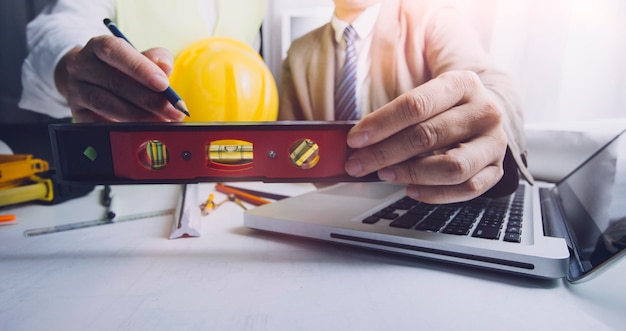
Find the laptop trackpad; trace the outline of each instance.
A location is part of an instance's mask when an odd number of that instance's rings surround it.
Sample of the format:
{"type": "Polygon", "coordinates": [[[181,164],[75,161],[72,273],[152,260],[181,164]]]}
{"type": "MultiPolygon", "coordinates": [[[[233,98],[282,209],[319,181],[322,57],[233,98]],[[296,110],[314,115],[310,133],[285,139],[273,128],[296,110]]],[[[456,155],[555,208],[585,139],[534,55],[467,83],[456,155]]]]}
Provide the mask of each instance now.
{"type": "Polygon", "coordinates": [[[405,185],[400,185],[383,182],[366,182],[364,183],[349,183],[337,185],[323,191],[324,194],[343,196],[348,196],[372,199],[383,199],[405,188],[405,185]]]}

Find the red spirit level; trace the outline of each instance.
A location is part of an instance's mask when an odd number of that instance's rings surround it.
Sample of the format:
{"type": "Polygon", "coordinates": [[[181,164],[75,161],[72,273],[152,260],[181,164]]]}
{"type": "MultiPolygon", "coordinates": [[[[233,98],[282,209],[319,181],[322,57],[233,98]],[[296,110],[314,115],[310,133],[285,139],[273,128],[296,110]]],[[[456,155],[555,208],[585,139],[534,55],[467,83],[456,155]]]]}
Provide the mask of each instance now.
{"type": "Polygon", "coordinates": [[[240,123],[173,123],[67,124],[50,125],[50,131],[54,161],[60,181],[79,182],[98,184],[167,183],[191,183],[209,181],[321,182],[364,181],[378,181],[375,173],[357,179],[345,173],[344,163],[350,152],[346,142],[347,134],[354,122],[314,122],[298,121],[294,122],[240,123]]]}

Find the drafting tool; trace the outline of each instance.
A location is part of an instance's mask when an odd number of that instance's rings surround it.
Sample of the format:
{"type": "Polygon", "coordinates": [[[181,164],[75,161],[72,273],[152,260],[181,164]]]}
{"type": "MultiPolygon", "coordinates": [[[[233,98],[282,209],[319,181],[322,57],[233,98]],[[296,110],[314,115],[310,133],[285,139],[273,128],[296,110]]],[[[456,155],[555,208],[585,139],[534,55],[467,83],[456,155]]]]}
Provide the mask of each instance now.
{"type": "Polygon", "coordinates": [[[247,207],[243,204],[241,199],[235,194],[229,194],[228,197],[228,199],[236,204],[240,207],[245,210],[247,210],[247,207]]]}
{"type": "MultiPolygon", "coordinates": [[[[60,225],[56,226],[24,230],[24,237],[29,237],[47,234],[67,231],[109,224],[114,224],[111,220],[105,217],[105,218],[88,221],[60,225]]],[[[116,218],[114,223],[118,223],[161,216],[170,215],[174,213],[174,209],[167,209],[165,210],[153,211],[141,213],[133,214],[126,216],[116,218]]]]}
{"type": "Polygon", "coordinates": [[[59,181],[99,184],[168,183],[188,183],[228,181],[303,182],[377,181],[376,172],[364,177],[356,178],[345,173],[344,164],[351,151],[346,142],[348,133],[354,122],[318,122],[296,121],[298,122],[236,123],[117,123],[113,125],[101,123],[81,124],[57,124],[49,126],[55,163],[59,181]]]}
{"type": "Polygon", "coordinates": [[[197,237],[201,236],[201,209],[196,207],[198,195],[198,185],[190,184],[184,184],[175,212],[172,228],[169,239],[174,239],[184,237],[197,237]]]}
{"type": "Polygon", "coordinates": [[[209,215],[211,211],[215,208],[214,195],[215,194],[211,193],[208,199],[199,206],[201,210],[201,216],[205,216],[209,215]]]}
{"type": "Polygon", "coordinates": [[[236,194],[232,193],[228,193],[225,199],[217,203],[213,201],[214,194],[210,194],[210,196],[208,200],[199,205],[201,212],[201,216],[208,216],[211,212],[227,202],[233,202],[244,210],[248,210],[248,208],[243,204],[242,200],[236,194]]]}

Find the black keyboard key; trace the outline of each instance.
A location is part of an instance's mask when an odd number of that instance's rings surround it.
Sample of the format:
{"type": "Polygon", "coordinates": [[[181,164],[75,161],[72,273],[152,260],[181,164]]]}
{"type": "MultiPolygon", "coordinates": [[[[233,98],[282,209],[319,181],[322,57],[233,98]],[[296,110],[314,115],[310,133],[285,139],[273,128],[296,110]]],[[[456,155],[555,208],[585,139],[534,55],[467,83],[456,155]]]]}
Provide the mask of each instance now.
{"type": "Polygon", "coordinates": [[[447,226],[440,232],[448,234],[461,235],[467,235],[469,232],[469,228],[467,227],[466,227],[447,226]]]}
{"type": "Polygon", "coordinates": [[[380,211],[378,212],[377,212],[374,214],[372,216],[380,218],[381,217],[386,214],[386,212],[380,211]]]}
{"type": "Polygon", "coordinates": [[[417,225],[416,229],[419,230],[436,232],[440,230],[443,226],[447,220],[443,219],[431,218],[430,217],[425,220],[419,224],[417,225]]]}
{"type": "Polygon", "coordinates": [[[377,223],[380,219],[379,217],[371,216],[368,217],[362,220],[362,223],[369,224],[373,224],[377,223]]]}
{"type": "Polygon", "coordinates": [[[472,235],[474,237],[478,237],[488,239],[498,239],[500,234],[500,229],[498,228],[477,228],[472,235]]]}
{"type": "Polygon", "coordinates": [[[413,216],[416,217],[420,219],[429,214],[429,212],[427,211],[416,209],[412,209],[408,211],[407,210],[407,214],[415,215],[413,216]]]}
{"type": "Polygon", "coordinates": [[[521,234],[521,228],[513,226],[508,226],[506,230],[507,233],[514,233],[521,234]]]}
{"type": "Polygon", "coordinates": [[[506,232],[503,238],[503,240],[509,242],[513,242],[520,243],[521,241],[521,235],[518,233],[510,233],[506,232]]]}
{"type": "Polygon", "coordinates": [[[423,203],[419,203],[412,208],[408,211],[409,213],[420,214],[427,214],[434,210],[436,207],[436,205],[434,205],[423,203]]]}
{"type": "Polygon", "coordinates": [[[390,212],[379,217],[381,218],[389,220],[393,220],[399,217],[399,215],[398,213],[390,212]]]}
{"type": "Polygon", "coordinates": [[[412,228],[416,224],[423,218],[421,217],[417,217],[413,214],[407,213],[399,217],[389,224],[392,227],[408,229],[412,228]]]}
{"type": "Polygon", "coordinates": [[[481,220],[479,224],[478,225],[479,228],[490,228],[501,229],[502,227],[502,222],[500,221],[487,221],[481,220]]]}
{"type": "Polygon", "coordinates": [[[509,226],[520,227],[522,226],[522,222],[519,220],[509,220],[507,224],[509,226]]]}
{"type": "Polygon", "coordinates": [[[402,210],[408,210],[420,202],[416,201],[407,197],[406,197],[402,199],[401,199],[390,206],[391,207],[402,210]]]}

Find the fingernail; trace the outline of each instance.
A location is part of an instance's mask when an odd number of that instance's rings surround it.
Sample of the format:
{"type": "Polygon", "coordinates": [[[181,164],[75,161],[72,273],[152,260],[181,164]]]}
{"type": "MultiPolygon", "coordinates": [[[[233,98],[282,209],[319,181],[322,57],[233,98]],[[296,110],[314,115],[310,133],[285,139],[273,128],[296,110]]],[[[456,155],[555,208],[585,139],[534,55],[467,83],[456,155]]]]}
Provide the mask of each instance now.
{"type": "Polygon", "coordinates": [[[378,171],[378,178],[384,181],[394,181],[396,180],[396,176],[395,171],[389,168],[385,168],[378,171]]]}
{"type": "Polygon", "coordinates": [[[369,138],[369,134],[366,132],[357,132],[355,133],[349,134],[347,138],[347,143],[350,147],[355,148],[359,148],[367,145],[369,138]]]}
{"type": "Polygon", "coordinates": [[[363,167],[360,161],[361,160],[351,158],[346,161],[345,166],[345,170],[349,175],[354,176],[358,175],[363,171],[363,167]]]}

